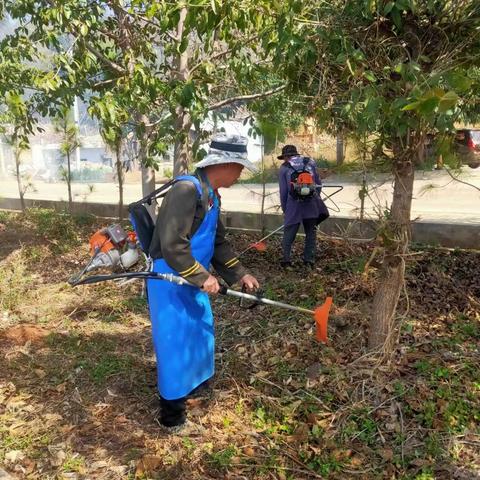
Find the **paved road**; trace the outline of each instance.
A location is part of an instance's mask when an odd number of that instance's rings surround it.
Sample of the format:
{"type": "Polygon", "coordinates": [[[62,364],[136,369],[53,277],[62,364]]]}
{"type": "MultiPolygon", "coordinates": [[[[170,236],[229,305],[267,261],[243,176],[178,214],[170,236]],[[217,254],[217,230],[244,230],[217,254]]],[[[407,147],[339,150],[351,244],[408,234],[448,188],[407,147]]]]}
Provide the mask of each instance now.
{"type": "MultiPolygon", "coordinates": [[[[460,179],[475,185],[478,189],[452,180],[446,172],[419,172],[415,181],[412,217],[421,220],[430,220],[466,223],[480,223],[480,171],[467,168],[460,174],[460,179]]],[[[360,209],[359,190],[361,186],[351,178],[336,178],[332,177],[325,180],[325,185],[344,184],[344,190],[334,196],[335,204],[327,200],[332,216],[357,217],[360,209]]],[[[243,185],[221,190],[223,209],[230,211],[260,212],[262,185],[243,185]]],[[[73,184],[73,193],[76,201],[107,203],[116,203],[119,189],[115,184],[98,183],[93,185],[93,190],[89,191],[89,186],[85,184],[73,184]]],[[[366,201],[365,207],[366,217],[377,218],[376,210],[390,204],[392,192],[391,182],[377,178],[370,181],[370,197],[366,201]]],[[[66,185],[35,182],[36,191],[27,193],[26,198],[50,200],[66,200],[67,194],[66,185]]],[[[278,212],[279,201],[277,184],[268,184],[265,189],[268,194],[265,204],[266,212],[278,212]]],[[[16,180],[0,180],[0,197],[18,198],[16,180]]],[[[126,184],[125,189],[125,204],[141,198],[141,186],[136,184],[126,184]]],[[[324,188],[324,195],[332,193],[334,189],[324,188]]]]}

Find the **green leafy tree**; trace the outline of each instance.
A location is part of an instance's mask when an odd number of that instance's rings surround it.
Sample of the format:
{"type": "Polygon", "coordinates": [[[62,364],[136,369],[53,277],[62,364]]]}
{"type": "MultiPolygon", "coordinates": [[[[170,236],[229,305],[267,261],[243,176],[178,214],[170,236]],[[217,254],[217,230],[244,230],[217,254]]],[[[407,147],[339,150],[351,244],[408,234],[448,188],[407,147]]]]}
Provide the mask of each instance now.
{"type": "Polygon", "coordinates": [[[395,313],[403,286],[411,226],[411,207],[415,167],[419,151],[428,133],[453,131],[455,122],[473,103],[470,92],[479,86],[474,74],[480,58],[479,30],[480,26],[480,4],[474,0],[447,2],[432,0],[414,0],[378,1],[372,0],[327,2],[302,2],[293,0],[285,3],[278,17],[278,38],[274,45],[276,66],[289,79],[287,89],[304,95],[304,109],[315,115],[320,124],[331,131],[341,129],[353,132],[360,138],[367,137],[382,152],[394,176],[392,204],[380,223],[378,236],[383,248],[383,259],[376,293],[373,300],[369,344],[374,349],[385,348],[388,352],[395,342],[395,313]]]}
{"type": "Polygon", "coordinates": [[[26,210],[25,195],[29,189],[33,189],[33,185],[28,177],[22,170],[22,153],[28,150],[29,146],[29,136],[33,134],[35,126],[34,120],[32,120],[33,114],[30,108],[32,106],[23,100],[20,94],[14,90],[8,90],[3,98],[4,102],[0,104],[0,133],[3,133],[7,143],[13,150],[15,165],[15,175],[17,182],[22,211],[26,210]]]}
{"type": "Polygon", "coordinates": [[[104,98],[105,102],[93,102],[90,108],[90,113],[95,116],[102,119],[101,130],[102,137],[107,145],[115,156],[115,163],[116,177],[119,189],[118,215],[120,223],[123,220],[124,172],[122,157],[123,157],[123,146],[127,130],[128,112],[124,110],[118,100],[120,98],[107,93],[104,98]],[[108,106],[107,112],[102,110],[106,103],[108,106]]]}
{"type": "Polygon", "coordinates": [[[65,99],[91,92],[90,102],[95,102],[101,121],[110,114],[106,93],[115,96],[129,114],[130,121],[139,139],[139,161],[145,167],[156,167],[155,159],[164,153],[171,144],[175,145],[174,175],[188,169],[192,152],[189,132],[193,125],[200,131],[200,124],[209,114],[226,106],[259,99],[281,91],[283,87],[270,72],[270,65],[263,60],[263,45],[257,41],[261,32],[265,38],[272,34],[271,2],[193,0],[177,3],[154,0],[146,2],[113,0],[94,2],[71,0],[7,0],[4,5],[8,13],[20,22],[20,26],[8,40],[10,47],[22,43],[35,44],[34,58],[47,57],[50,64],[42,79],[43,111],[55,109],[55,96],[65,99]]]}
{"type": "Polygon", "coordinates": [[[66,161],[66,168],[62,166],[62,177],[67,184],[69,209],[71,214],[73,210],[72,181],[72,156],[76,149],[80,147],[80,141],[78,135],[78,130],[73,120],[73,116],[70,108],[64,106],[60,106],[57,115],[53,118],[55,131],[61,134],[61,138],[60,151],[62,156],[66,161]]]}

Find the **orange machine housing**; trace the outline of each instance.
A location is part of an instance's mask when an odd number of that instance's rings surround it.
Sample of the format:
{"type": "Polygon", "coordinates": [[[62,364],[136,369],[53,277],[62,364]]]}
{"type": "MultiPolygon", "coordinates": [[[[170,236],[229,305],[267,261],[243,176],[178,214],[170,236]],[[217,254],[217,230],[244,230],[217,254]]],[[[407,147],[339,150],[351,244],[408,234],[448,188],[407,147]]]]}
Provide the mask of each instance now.
{"type": "Polygon", "coordinates": [[[116,247],[113,244],[110,240],[108,235],[104,231],[100,230],[93,234],[89,241],[90,247],[90,253],[92,256],[96,253],[98,249],[102,252],[106,253],[116,247]]]}

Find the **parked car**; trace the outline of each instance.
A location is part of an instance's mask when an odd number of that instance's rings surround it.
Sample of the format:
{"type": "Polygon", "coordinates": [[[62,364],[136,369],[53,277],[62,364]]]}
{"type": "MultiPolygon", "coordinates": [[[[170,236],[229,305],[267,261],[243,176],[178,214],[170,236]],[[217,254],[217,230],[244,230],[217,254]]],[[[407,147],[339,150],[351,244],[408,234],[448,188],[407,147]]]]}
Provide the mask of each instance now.
{"type": "Polygon", "coordinates": [[[419,158],[422,163],[429,160],[435,163],[435,169],[443,169],[443,155],[438,150],[438,141],[444,143],[446,139],[451,145],[452,151],[458,159],[458,166],[463,165],[467,165],[471,168],[478,168],[480,165],[480,129],[459,129],[449,136],[439,139],[436,134],[428,134],[425,139],[423,151],[419,158]]]}
{"type": "Polygon", "coordinates": [[[480,130],[470,129],[460,129],[456,131],[454,143],[455,149],[460,161],[472,168],[478,168],[480,165],[480,130]]]}

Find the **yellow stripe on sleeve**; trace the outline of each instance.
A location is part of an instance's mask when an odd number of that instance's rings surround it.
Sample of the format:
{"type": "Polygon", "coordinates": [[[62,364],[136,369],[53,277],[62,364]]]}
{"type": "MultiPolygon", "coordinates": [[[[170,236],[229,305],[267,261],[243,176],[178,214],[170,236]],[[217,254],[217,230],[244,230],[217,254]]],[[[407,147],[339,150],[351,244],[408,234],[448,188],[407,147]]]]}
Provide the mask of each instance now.
{"type": "Polygon", "coordinates": [[[193,266],[192,266],[185,270],[178,273],[182,276],[187,276],[191,274],[199,267],[199,264],[196,260],[193,266]]]}

